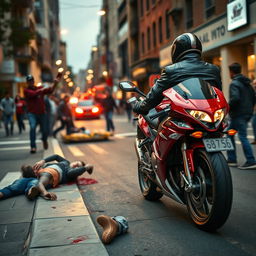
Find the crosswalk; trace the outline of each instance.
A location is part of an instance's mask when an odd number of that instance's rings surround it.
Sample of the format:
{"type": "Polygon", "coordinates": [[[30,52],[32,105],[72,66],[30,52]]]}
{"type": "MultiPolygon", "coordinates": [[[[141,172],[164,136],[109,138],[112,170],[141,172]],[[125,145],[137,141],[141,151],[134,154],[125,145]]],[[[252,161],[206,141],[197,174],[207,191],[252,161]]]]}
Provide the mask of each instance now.
{"type": "MultiPolygon", "coordinates": [[[[28,140],[19,140],[15,141],[0,141],[0,152],[12,151],[29,150],[30,148],[30,141],[28,140]]],[[[97,145],[93,143],[87,143],[86,146],[92,151],[97,154],[102,155],[106,155],[110,153],[102,147],[97,142],[97,145]]],[[[67,146],[68,150],[76,157],[80,157],[85,155],[84,152],[79,149],[79,146],[69,145],[70,146],[67,146]]],[[[115,134],[114,139],[123,139],[129,137],[133,137],[137,136],[135,132],[131,132],[129,133],[123,133],[115,134]]],[[[57,140],[53,138],[53,142],[52,142],[56,152],[60,151],[61,153],[61,149],[57,140]]],[[[254,136],[253,135],[249,135],[247,136],[249,140],[254,140],[254,136]]],[[[236,140],[236,144],[240,145],[241,143],[237,138],[236,140]]],[[[41,140],[37,140],[36,143],[41,143],[41,140]]]]}

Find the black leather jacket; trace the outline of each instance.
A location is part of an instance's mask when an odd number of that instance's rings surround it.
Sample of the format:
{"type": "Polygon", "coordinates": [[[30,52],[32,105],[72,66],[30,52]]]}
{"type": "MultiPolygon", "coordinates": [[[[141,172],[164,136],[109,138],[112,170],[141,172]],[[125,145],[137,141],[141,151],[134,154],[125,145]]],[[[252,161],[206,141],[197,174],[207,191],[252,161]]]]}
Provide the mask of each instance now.
{"type": "Polygon", "coordinates": [[[162,71],[161,76],[156,82],[154,86],[153,86],[145,99],[140,104],[138,112],[143,113],[147,113],[151,109],[155,107],[162,101],[164,97],[162,92],[180,83],[181,82],[193,77],[200,78],[207,81],[212,85],[222,90],[222,84],[220,75],[220,71],[218,67],[212,64],[202,61],[198,53],[189,53],[183,57],[180,62],[168,66],[162,71]]]}
{"type": "Polygon", "coordinates": [[[242,116],[248,119],[250,119],[253,114],[253,109],[256,102],[255,93],[254,89],[251,85],[251,83],[250,79],[246,77],[241,74],[238,74],[234,76],[232,81],[230,85],[229,92],[230,100],[229,98],[230,111],[229,113],[231,118],[240,117],[242,116]]]}

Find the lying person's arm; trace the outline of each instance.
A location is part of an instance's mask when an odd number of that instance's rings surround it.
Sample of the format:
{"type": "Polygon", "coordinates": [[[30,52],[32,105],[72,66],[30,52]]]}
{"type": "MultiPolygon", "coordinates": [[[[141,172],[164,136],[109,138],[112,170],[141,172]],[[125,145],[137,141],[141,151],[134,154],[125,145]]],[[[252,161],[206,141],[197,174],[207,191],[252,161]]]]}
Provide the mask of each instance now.
{"type": "Polygon", "coordinates": [[[55,200],[57,199],[57,195],[56,194],[52,192],[48,192],[45,187],[47,185],[51,183],[51,181],[49,177],[44,175],[42,175],[39,180],[38,186],[37,186],[39,191],[40,191],[41,196],[45,199],[48,200],[55,200]]]}
{"type": "Polygon", "coordinates": [[[55,154],[50,156],[49,156],[44,159],[37,162],[35,164],[33,167],[34,170],[38,170],[43,167],[45,163],[55,161],[59,162],[64,161],[70,162],[69,161],[57,154],[55,154]]]}

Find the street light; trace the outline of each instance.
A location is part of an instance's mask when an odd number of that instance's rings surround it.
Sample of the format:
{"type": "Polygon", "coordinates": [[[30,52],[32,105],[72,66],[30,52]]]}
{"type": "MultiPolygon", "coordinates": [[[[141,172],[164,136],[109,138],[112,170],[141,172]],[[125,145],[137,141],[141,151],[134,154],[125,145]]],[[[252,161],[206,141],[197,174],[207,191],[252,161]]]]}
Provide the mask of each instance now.
{"type": "Polygon", "coordinates": [[[70,87],[71,87],[75,84],[73,82],[69,82],[68,85],[70,87]]]}
{"type": "Polygon", "coordinates": [[[106,11],[103,9],[100,10],[96,13],[100,16],[102,16],[106,14],[106,11]]]}
{"type": "Polygon", "coordinates": [[[64,71],[64,67],[63,69],[62,67],[58,69],[58,72],[61,73],[64,71]]]}
{"type": "Polygon", "coordinates": [[[108,72],[107,71],[103,71],[102,75],[106,77],[107,75],[108,77],[108,72]]]}
{"type": "Polygon", "coordinates": [[[68,34],[68,30],[66,29],[61,29],[60,34],[63,35],[64,35],[68,34]]]}
{"type": "Polygon", "coordinates": [[[57,66],[61,65],[62,64],[62,60],[58,59],[60,60],[58,60],[55,62],[57,66]]]}
{"type": "Polygon", "coordinates": [[[95,52],[99,49],[95,46],[93,46],[92,49],[93,52],[95,52]]]}

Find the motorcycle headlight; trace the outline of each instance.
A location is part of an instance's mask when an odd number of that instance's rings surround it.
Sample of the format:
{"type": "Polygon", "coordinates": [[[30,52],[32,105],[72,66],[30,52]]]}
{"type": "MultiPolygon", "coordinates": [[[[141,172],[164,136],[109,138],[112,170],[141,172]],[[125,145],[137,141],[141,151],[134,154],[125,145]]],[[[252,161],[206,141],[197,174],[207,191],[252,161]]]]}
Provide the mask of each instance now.
{"type": "Polygon", "coordinates": [[[202,111],[192,110],[187,110],[187,111],[191,116],[200,121],[207,122],[209,123],[213,121],[211,119],[210,116],[208,114],[202,111]]]}
{"type": "Polygon", "coordinates": [[[214,117],[214,122],[218,122],[216,121],[221,122],[223,119],[225,114],[224,109],[220,109],[216,111],[215,110],[214,117]]]}

